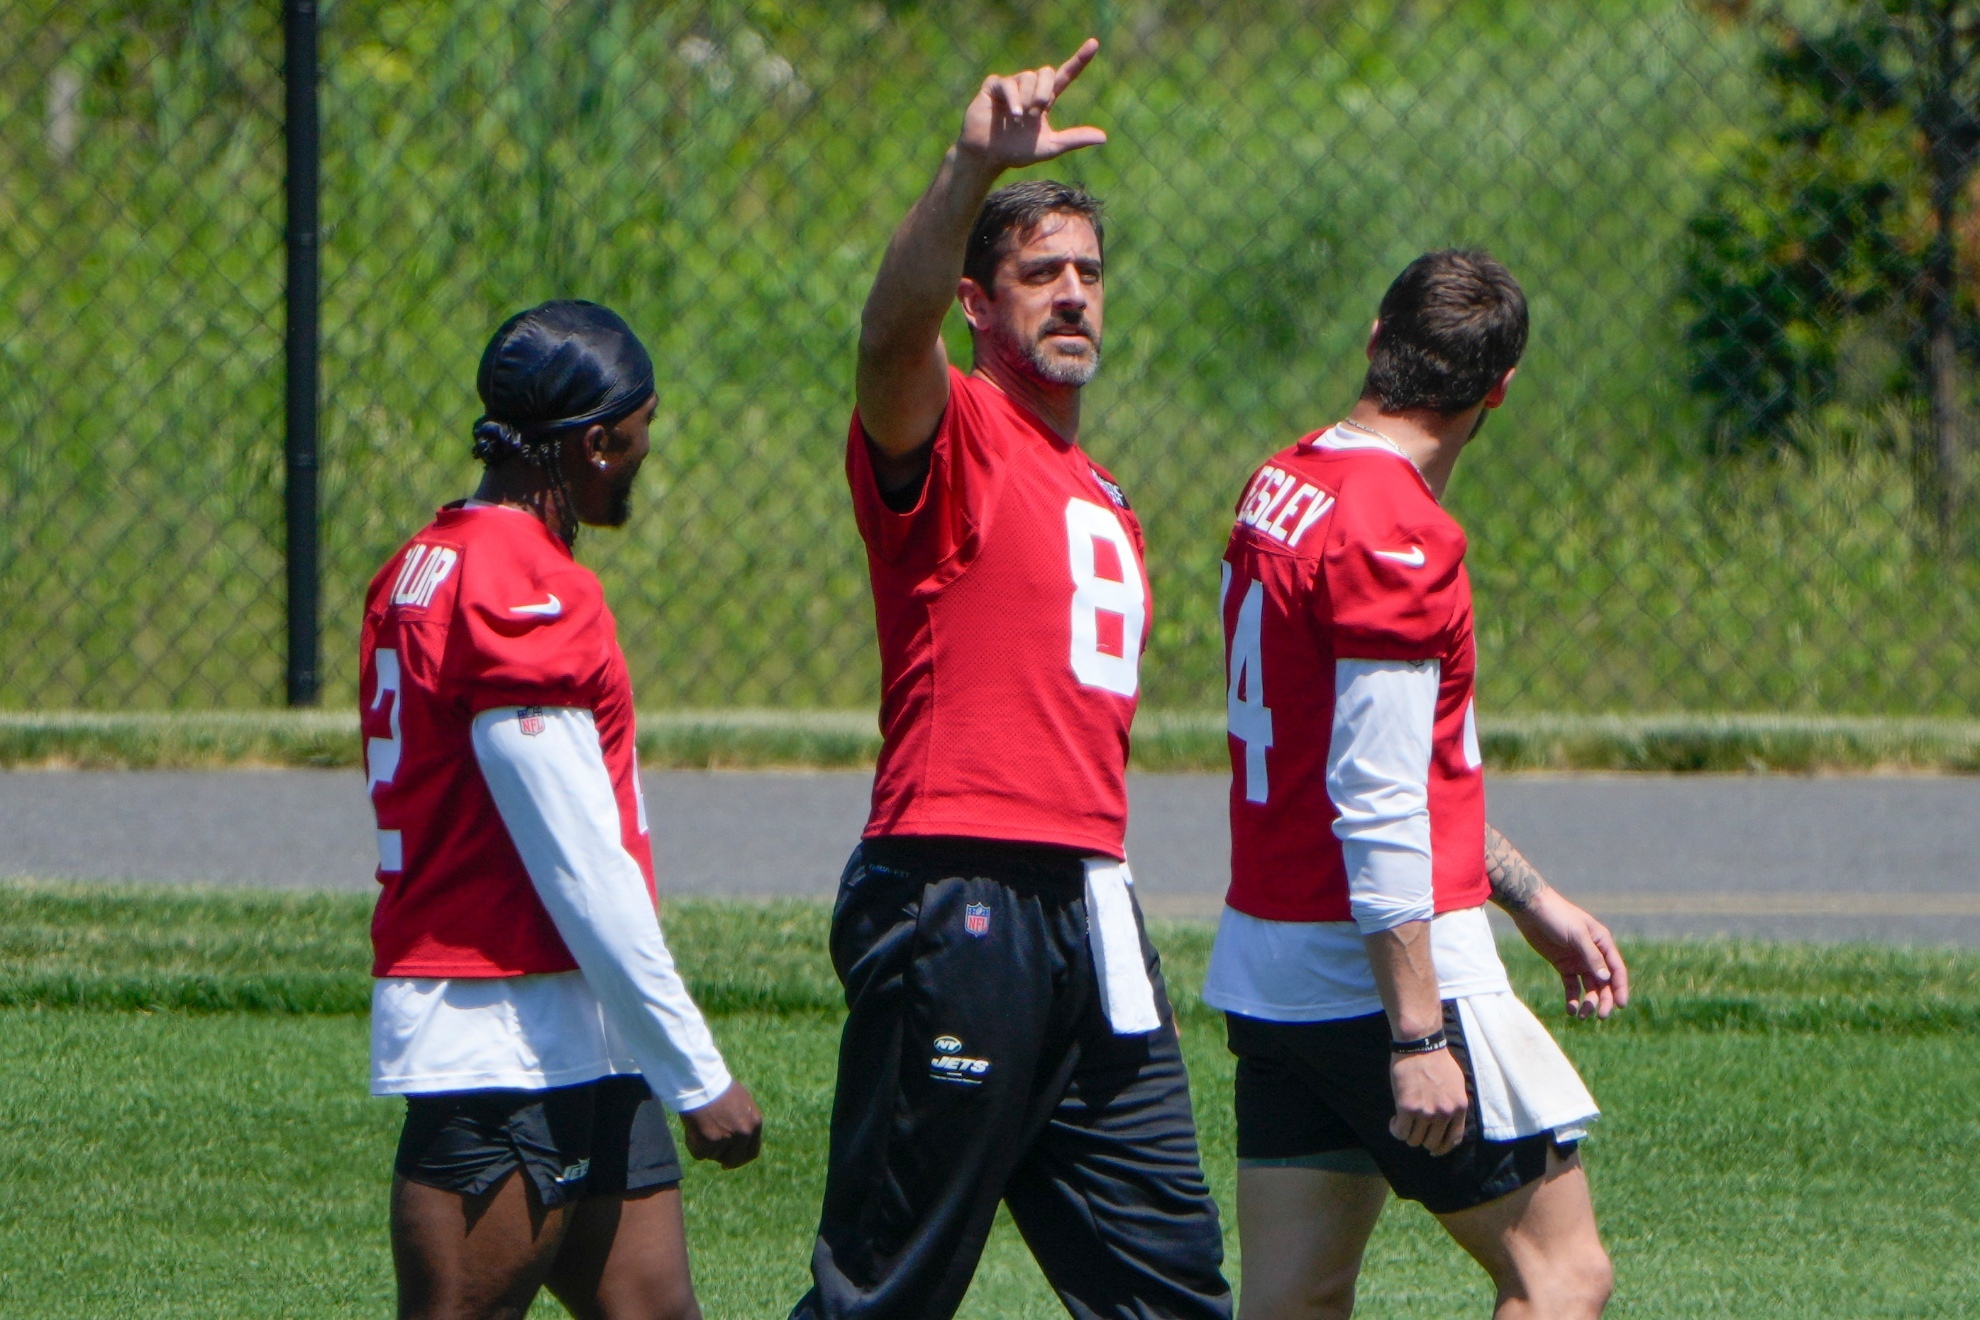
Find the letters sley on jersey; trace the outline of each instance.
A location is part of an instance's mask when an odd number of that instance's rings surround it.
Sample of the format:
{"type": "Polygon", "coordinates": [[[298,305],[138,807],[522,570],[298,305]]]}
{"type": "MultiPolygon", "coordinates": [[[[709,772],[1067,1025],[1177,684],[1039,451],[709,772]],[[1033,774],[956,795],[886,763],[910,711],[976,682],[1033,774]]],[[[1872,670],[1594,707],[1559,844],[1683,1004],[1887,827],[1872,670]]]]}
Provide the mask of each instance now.
{"type": "Polygon", "coordinates": [[[1232,908],[1278,922],[1351,920],[1343,852],[1331,826],[1339,814],[1328,792],[1329,732],[1333,726],[1337,660],[1434,662],[1440,669],[1427,782],[1436,911],[1476,906],[1490,895],[1483,865],[1484,795],[1473,713],[1475,651],[1464,533],[1437,502],[1414,465],[1388,442],[1338,428],[1313,435],[1272,457],[1255,473],[1241,498],[1225,558],[1221,610],[1227,644],[1227,705],[1234,773],[1231,797],[1232,908]]]}
{"type": "Polygon", "coordinates": [[[592,710],[618,804],[624,844],[653,886],[651,856],[636,770],[632,693],[614,622],[595,577],[534,517],[512,509],[450,506],[388,561],[369,586],[361,640],[360,706],[368,785],[377,815],[382,893],[373,920],[376,976],[495,977],[574,970],[576,964],[543,908],[482,778],[472,745],[472,720],[482,711],[514,706],[526,722],[542,706],[592,710]]]}
{"type": "Polygon", "coordinates": [[[935,438],[926,482],[913,509],[895,513],[880,499],[863,430],[854,417],[846,461],[857,517],[868,551],[881,653],[883,742],[867,835],[943,835],[1038,842],[1122,857],[1126,814],[1125,762],[1151,608],[1141,527],[1110,475],[993,386],[950,369],[950,402],[935,438]]]}

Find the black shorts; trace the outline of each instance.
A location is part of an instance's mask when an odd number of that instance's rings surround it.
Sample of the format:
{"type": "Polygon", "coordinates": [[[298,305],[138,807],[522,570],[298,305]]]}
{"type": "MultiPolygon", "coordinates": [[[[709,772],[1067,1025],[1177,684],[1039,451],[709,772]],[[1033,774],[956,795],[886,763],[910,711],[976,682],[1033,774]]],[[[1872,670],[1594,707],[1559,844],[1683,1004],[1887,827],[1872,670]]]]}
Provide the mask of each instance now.
{"type": "Polygon", "coordinates": [[[1237,1057],[1236,1080],[1237,1149],[1240,1165],[1313,1167],[1339,1172],[1381,1174],[1400,1197],[1420,1202],[1433,1213],[1450,1214],[1500,1198],[1545,1175],[1549,1150],[1571,1153],[1575,1143],[1559,1143],[1547,1132],[1508,1142],[1484,1141],[1479,1134],[1476,1086],[1455,1001],[1444,1002],[1444,1018],[1451,1052],[1463,1071],[1470,1105],[1465,1135],[1454,1150],[1440,1157],[1394,1138],[1388,1126],[1396,1111],[1390,1079],[1390,1028],[1385,1013],[1314,1023],[1278,1023],[1227,1013],[1228,1046],[1237,1057]]]}
{"type": "Polygon", "coordinates": [[[473,1196],[486,1193],[517,1167],[525,1170],[545,1206],[555,1207],[588,1194],[616,1194],[678,1184],[683,1173],[665,1111],[640,1076],[613,1076],[578,1085],[538,1091],[487,1090],[411,1095],[395,1161],[396,1173],[412,1182],[473,1196]]]}

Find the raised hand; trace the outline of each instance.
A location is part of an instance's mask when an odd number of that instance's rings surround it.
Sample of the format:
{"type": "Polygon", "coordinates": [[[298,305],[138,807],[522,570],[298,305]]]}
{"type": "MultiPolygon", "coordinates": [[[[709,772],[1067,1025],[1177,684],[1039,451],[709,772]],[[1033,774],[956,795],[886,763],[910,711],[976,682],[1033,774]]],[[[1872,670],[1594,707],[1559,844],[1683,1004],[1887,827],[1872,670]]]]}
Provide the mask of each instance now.
{"type": "Polygon", "coordinates": [[[1099,128],[1086,126],[1055,130],[1048,121],[1048,111],[1100,49],[1097,39],[1089,38],[1064,64],[987,78],[967,109],[957,147],[996,169],[1016,168],[1049,160],[1076,149],[1105,143],[1107,135],[1099,128]]]}

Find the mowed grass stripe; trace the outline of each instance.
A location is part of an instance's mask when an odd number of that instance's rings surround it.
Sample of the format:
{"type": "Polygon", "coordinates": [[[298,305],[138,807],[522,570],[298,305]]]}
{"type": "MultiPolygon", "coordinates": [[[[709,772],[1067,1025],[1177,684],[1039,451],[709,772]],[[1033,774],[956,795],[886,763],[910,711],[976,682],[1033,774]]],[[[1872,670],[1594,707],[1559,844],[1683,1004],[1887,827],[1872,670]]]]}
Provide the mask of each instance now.
{"type": "MultiPolygon", "coordinates": [[[[1494,770],[1689,772],[1980,772],[1980,720],[1674,713],[1661,715],[1583,715],[1481,716],[1481,750],[1494,770]]],[[[355,715],[341,711],[239,711],[190,713],[0,712],[0,768],[199,769],[238,766],[341,768],[363,764],[355,715]]],[[[656,768],[859,768],[872,766],[881,741],[870,710],[736,710],[646,712],[639,717],[639,747],[643,763],[656,768]]],[[[1132,764],[1140,770],[1220,772],[1228,768],[1228,752],[1222,712],[1146,710],[1137,719],[1132,764]]]]}
{"type": "MultiPolygon", "coordinates": [[[[0,886],[0,1006],[315,1015],[358,1014],[369,1009],[369,899],[367,895],[14,883],[0,886]]],[[[1888,1032],[1917,1035],[1980,1031],[1980,954],[1954,950],[1712,941],[1627,941],[1636,994],[1630,1010],[1608,1024],[1563,1025],[1565,1029],[1639,1034],[1691,1030],[1888,1032]]],[[[760,903],[683,900],[666,903],[663,917],[677,958],[699,1001],[712,1013],[835,1014],[843,1004],[826,948],[828,912],[823,904],[801,901],[760,903]]],[[[1203,923],[1154,921],[1151,932],[1165,960],[1172,997],[1184,1018],[1215,1020],[1198,996],[1212,933],[1203,923]]],[[[1504,950],[1518,988],[1530,1003],[1554,1016],[1559,985],[1540,961],[1515,941],[1504,950]]]]}

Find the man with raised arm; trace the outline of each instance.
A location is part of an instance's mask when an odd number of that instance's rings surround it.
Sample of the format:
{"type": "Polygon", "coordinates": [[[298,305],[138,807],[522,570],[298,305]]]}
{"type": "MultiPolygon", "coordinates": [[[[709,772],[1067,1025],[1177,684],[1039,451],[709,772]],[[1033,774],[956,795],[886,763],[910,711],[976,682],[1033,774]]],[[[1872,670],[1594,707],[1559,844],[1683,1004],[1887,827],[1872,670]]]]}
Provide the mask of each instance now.
{"type": "Polygon", "coordinates": [[[757,1156],[762,1120],[748,1091],[732,1078],[676,971],[658,920],[647,819],[636,765],[632,694],[613,619],[596,577],[571,556],[579,524],[622,526],[656,406],[652,362],[629,326],[593,303],[559,300],[510,317],[486,347],[477,382],[484,407],[473,451],[487,466],[474,497],[447,506],[388,561],[370,584],[361,640],[361,718],[378,833],[380,894],[373,922],[372,1092],[408,1098],[390,1206],[401,1320],[508,1320],[547,1286],[576,1315],[611,1320],[696,1320],[678,1186],[682,1174],[665,1111],[680,1113],[690,1153],[733,1169],[757,1156]]]}
{"type": "Polygon", "coordinates": [[[867,547],[882,661],[882,745],[865,839],[847,863],[830,942],[848,1002],[813,1283],[794,1317],[939,1320],[956,1312],[1002,1199],[1064,1305],[1080,1318],[1229,1316],[1218,1218],[1200,1169],[1186,1076],[1157,962],[1143,935],[1124,857],[1126,751],[1150,609],[1140,528],[1119,485],[1079,448],[1080,392],[1100,363],[1105,285],[1099,204],[1081,189],[1039,180],[990,191],[1000,173],[1105,141],[1097,128],[1054,129],[1047,114],[1098,49],[1090,40],[1064,65],[985,80],[935,178],[894,234],[864,310],[847,466],[858,523],[867,547]],[[950,367],[939,331],[952,300],[959,301],[973,338],[973,371],[950,367]]]}
{"type": "Polygon", "coordinates": [[[1561,1049],[1512,993],[1482,905],[1494,896],[1562,975],[1571,1013],[1604,1015],[1627,1000],[1626,970],[1605,928],[1549,889],[1487,820],[1472,699],[1476,655],[1464,532],[1439,503],[1458,456],[1505,394],[1528,337],[1526,300],[1507,269],[1481,252],[1436,251],[1413,262],[1388,289],[1369,341],[1367,384],[1349,417],[1272,456],[1246,485],[1225,557],[1222,599],[1231,759],[1232,882],[1204,996],[1226,1012],[1236,1080],[1244,1320],[1317,1320],[1350,1315],[1363,1249],[1389,1191],[1424,1204],[1493,1278],[1499,1317],[1592,1318],[1604,1308],[1612,1279],[1576,1148],[1598,1111],[1561,1049]]]}

